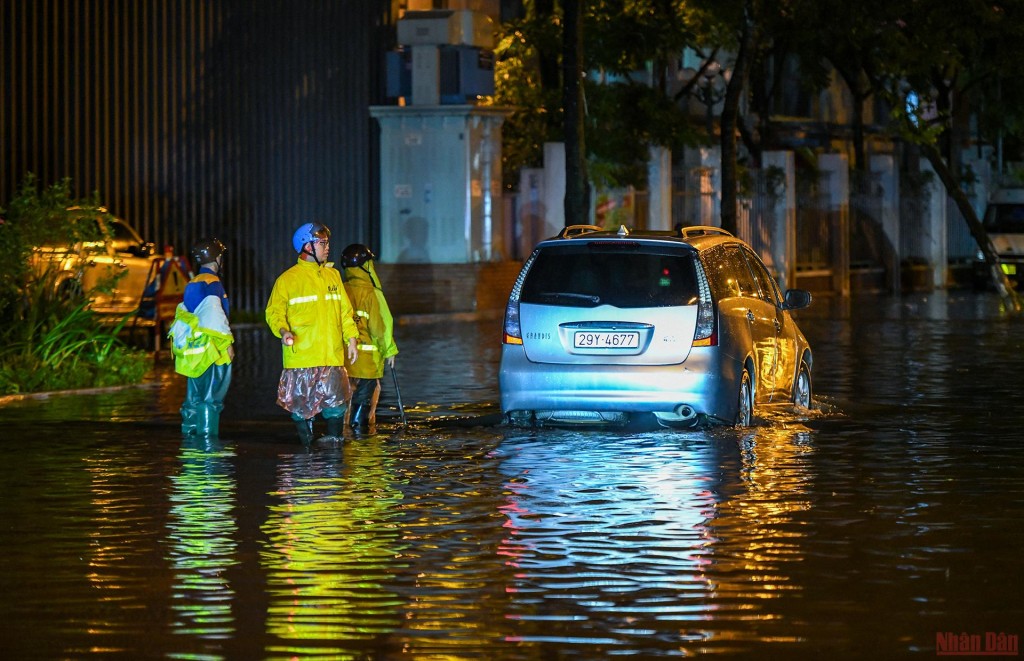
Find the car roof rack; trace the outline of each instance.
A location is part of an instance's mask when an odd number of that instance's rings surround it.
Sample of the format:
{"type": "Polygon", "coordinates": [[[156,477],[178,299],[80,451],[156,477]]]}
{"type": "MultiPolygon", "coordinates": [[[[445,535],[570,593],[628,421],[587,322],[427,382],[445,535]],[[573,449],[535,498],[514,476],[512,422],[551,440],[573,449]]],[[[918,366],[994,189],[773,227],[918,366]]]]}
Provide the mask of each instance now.
{"type": "Polygon", "coordinates": [[[688,238],[696,236],[717,235],[729,237],[735,236],[727,231],[719,227],[711,226],[687,226],[679,229],[679,235],[683,238],[688,238]]]}
{"type": "Polygon", "coordinates": [[[604,228],[594,225],[578,224],[580,225],[572,225],[564,227],[557,236],[557,238],[570,238],[594,232],[604,231],[604,228]]]}

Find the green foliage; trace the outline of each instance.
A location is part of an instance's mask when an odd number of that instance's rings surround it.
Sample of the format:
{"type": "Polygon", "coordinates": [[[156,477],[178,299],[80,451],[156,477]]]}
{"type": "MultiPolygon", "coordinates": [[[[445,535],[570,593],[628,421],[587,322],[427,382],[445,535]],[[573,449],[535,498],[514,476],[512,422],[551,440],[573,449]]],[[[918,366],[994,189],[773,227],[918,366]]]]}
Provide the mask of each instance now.
{"type": "Polygon", "coordinates": [[[504,25],[505,33],[495,50],[495,96],[488,102],[493,105],[511,108],[512,113],[503,124],[502,164],[505,188],[514,188],[518,182],[519,170],[524,167],[538,167],[542,165],[544,142],[561,140],[562,115],[560,105],[560,90],[544,88],[540,80],[538,43],[549,43],[552,39],[553,26],[550,22],[518,21],[504,25]]]}
{"type": "MultiPolygon", "coordinates": [[[[99,386],[139,382],[152,363],[147,353],[130,349],[119,337],[127,318],[113,321],[101,318],[89,308],[89,293],[56,286],[60,262],[82,242],[105,240],[95,222],[80,222],[81,218],[107,214],[95,199],[73,200],[70,195],[70,183],[67,179],[42,190],[34,176],[28,174],[12,201],[2,213],[4,219],[0,229],[0,394],[99,386]],[[39,249],[47,245],[48,255],[39,249]]],[[[113,282],[101,282],[99,287],[111,287],[113,282]]]]}
{"type": "Polygon", "coordinates": [[[1008,186],[1024,186],[1024,165],[1017,163],[1008,164],[1007,170],[1002,177],[1003,185],[1008,186]]]}
{"type": "Polygon", "coordinates": [[[678,153],[684,146],[698,144],[701,136],[692,126],[687,115],[668,97],[656,89],[638,83],[622,83],[602,84],[589,82],[586,87],[589,113],[587,123],[589,161],[588,166],[591,178],[597,188],[617,188],[631,185],[640,188],[646,188],[649,145],[665,146],[678,153]]]}
{"type": "Polygon", "coordinates": [[[678,57],[685,47],[698,42],[698,32],[708,29],[703,15],[684,2],[656,0],[589,0],[585,5],[584,38],[588,67],[621,74],[644,70],[650,62],[664,62],[678,57]]]}
{"type": "MultiPolygon", "coordinates": [[[[606,84],[586,83],[588,173],[597,188],[614,188],[630,185],[646,188],[646,166],[649,145],[662,145],[676,150],[700,142],[699,132],[692,126],[684,110],[675,103],[658,84],[652,86],[629,78],[630,74],[651,66],[662,71],[667,60],[677,57],[684,46],[696,38],[692,28],[706,27],[706,15],[697,13],[680,1],[658,2],[650,0],[605,0],[585,3],[584,53],[587,70],[624,75],[624,82],[606,84]]],[[[545,75],[545,59],[556,61],[562,52],[561,18],[530,11],[528,18],[504,23],[495,53],[495,94],[490,103],[514,109],[503,126],[503,170],[505,187],[516,187],[520,168],[542,166],[543,142],[564,140],[561,81],[545,75]]]]}

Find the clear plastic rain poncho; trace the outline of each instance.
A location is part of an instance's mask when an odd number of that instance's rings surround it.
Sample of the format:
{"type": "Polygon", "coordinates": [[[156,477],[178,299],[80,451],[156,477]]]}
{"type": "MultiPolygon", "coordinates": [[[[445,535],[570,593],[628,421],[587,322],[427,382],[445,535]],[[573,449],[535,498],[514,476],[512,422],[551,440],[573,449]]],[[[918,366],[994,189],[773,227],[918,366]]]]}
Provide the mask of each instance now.
{"type": "Polygon", "coordinates": [[[344,407],[351,394],[351,387],[345,367],[336,366],[284,369],[279,380],[277,399],[278,405],[293,414],[306,419],[312,418],[327,408],[339,408],[344,407]]]}

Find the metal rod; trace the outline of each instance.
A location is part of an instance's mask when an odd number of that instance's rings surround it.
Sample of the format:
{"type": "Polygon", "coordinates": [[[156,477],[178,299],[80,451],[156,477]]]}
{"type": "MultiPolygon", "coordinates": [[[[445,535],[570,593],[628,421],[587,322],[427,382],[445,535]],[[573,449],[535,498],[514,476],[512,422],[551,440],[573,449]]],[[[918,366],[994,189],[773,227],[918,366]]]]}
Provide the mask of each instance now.
{"type": "Polygon", "coordinates": [[[403,426],[407,426],[407,422],[398,381],[396,372],[393,363],[390,367],[397,398],[398,405],[402,421],[403,426]]]}

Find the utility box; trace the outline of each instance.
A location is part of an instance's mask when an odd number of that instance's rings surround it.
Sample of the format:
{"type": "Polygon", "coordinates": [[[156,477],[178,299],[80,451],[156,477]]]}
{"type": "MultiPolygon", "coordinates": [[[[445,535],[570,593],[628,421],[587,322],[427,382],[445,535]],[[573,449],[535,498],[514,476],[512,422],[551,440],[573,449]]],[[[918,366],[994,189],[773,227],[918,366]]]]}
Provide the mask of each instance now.
{"type": "Polygon", "coordinates": [[[472,263],[493,261],[505,255],[506,247],[495,244],[504,236],[501,199],[501,127],[508,109],[489,107],[440,105],[436,106],[373,106],[370,113],[380,124],[381,184],[381,240],[378,254],[380,263],[472,263]]]}

